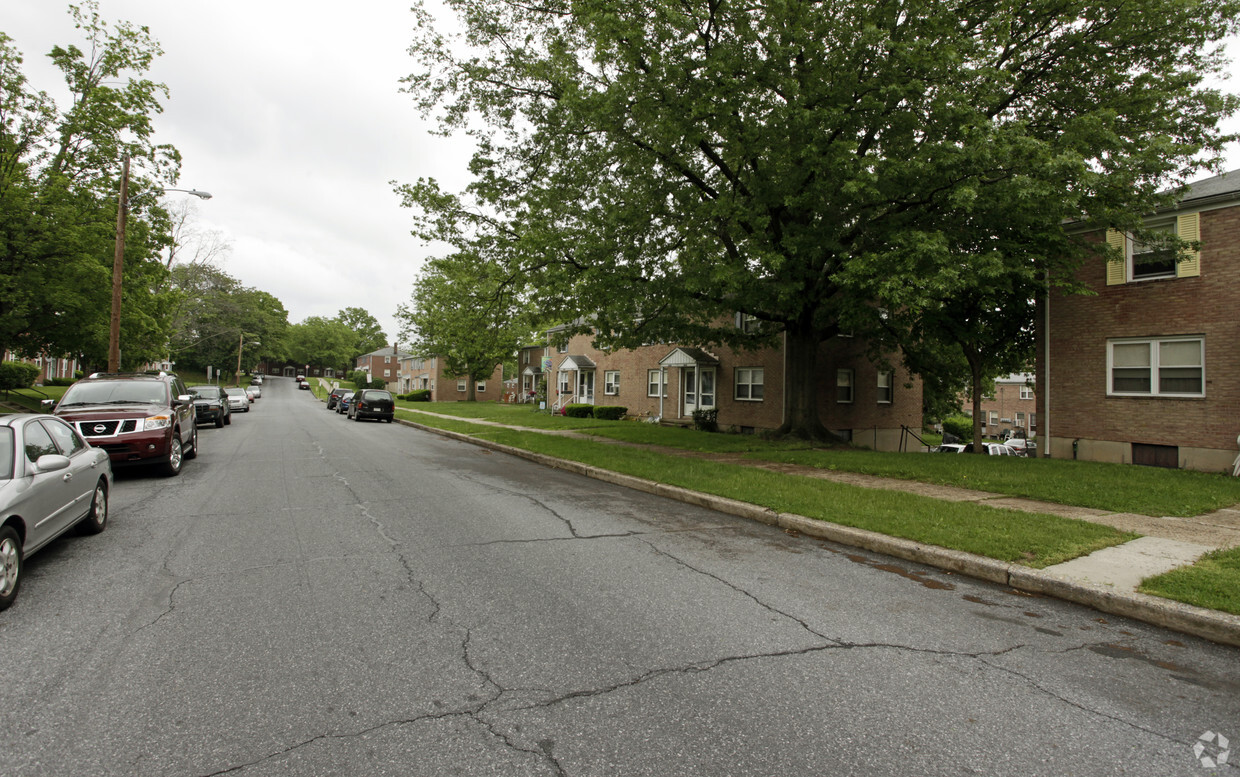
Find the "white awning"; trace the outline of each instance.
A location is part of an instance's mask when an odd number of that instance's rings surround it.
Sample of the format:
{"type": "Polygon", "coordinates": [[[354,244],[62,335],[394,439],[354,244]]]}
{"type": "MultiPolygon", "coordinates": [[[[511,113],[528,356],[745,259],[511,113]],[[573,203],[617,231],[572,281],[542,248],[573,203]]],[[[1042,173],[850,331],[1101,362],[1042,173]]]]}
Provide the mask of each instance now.
{"type": "Polygon", "coordinates": [[[596,364],[586,356],[582,355],[567,355],[558,367],[558,371],[569,371],[592,370],[596,369],[596,364]]]}
{"type": "Polygon", "coordinates": [[[717,358],[700,349],[694,348],[676,348],[659,362],[660,366],[669,367],[682,367],[703,365],[716,366],[720,363],[717,358]]]}

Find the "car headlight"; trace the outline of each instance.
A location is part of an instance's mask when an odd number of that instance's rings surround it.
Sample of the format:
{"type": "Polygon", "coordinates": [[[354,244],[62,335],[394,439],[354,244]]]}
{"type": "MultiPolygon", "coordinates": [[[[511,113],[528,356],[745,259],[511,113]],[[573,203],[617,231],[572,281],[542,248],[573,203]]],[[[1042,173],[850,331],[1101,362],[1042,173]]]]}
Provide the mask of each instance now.
{"type": "Polygon", "coordinates": [[[144,421],[143,426],[144,430],[154,430],[167,428],[171,426],[173,420],[171,415],[156,415],[158,416],[147,417],[144,421]]]}

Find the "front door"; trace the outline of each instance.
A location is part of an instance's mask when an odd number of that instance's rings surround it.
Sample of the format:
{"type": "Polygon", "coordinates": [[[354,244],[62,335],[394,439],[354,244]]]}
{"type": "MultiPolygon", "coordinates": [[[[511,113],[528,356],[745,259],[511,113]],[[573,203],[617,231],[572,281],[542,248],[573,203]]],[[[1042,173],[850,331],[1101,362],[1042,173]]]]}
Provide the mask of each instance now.
{"type": "Polygon", "coordinates": [[[716,368],[700,368],[695,366],[683,368],[683,399],[684,415],[689,416],[697,409],[710,409],[715,407],[716,397],[716,368]]]}
{"type": "Polygon", "coordinates": [[[595,371],[579,371],[578,380],[577,401],[583,403],[590,404],[594,404],[594,389],[595,371]]]}
{"type": "Polygon", "coordinates": [[[684,410],[683,415],[690,416],[697,408],[697,367],[684,367],[682,371],[683,399],[683,406],[684,410]]]}

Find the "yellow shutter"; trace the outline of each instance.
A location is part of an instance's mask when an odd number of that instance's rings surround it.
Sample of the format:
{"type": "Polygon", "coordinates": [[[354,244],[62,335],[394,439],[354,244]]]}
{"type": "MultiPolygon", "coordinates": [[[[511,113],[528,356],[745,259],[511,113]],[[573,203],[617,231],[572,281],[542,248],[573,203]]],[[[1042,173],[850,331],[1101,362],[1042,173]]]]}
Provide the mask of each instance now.
{"type": "MultiPolygon", "coordinates": [[[[1199,213],[1180,215],[1177,220],[1178,237],[1183,240],[1195,242],[1200,240],[1199,213]]],[[[1199,251],[1194,249],[1187,249],[1182,252],[1176,267],[1178,277],[1198,277],[1200,273],[1199,251]]]]}
{"type": "Polygon", "coordinates": [[[1106,233],[1106,241],[1108,246],[1118,252],[1119,256],[1109,258],[1107,263],[1106,282],[1108,286],[1126,283],[1126,242],[1124,233],[1109,228],[1106,233]]]}

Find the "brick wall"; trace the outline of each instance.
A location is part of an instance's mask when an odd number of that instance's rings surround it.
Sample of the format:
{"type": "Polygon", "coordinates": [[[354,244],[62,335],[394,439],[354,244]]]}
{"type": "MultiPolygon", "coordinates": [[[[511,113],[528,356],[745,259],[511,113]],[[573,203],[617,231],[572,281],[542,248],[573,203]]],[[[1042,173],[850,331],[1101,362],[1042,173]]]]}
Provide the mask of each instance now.
{"type": "Polygon", "coordinates": [[[1200,215],[1200,277],[1162,279],[1106,286],[1104,261],[1088,260],[1077,275],[1096,295],[1055,296],[1050,302],[1050,364],[1046,364],[1045,304],[1039,306],[1038,393],[1049,412],[1050,436],[1068,440],[1079,439],[1117,443],[1139,443],[1234,451],[1240,426],[1240,317],[1237,313],[1235,291],[1240,283],[1240,206],[1203,211],[1200,215]],[[1175,335],[1203,335],[1205,339],[1205,396],[1200,398],[1107,397],[1107,341],[1112,338],[1171,336],[1175,335]],[[1049,374],[1049,396],[1044,382],[1049,374]]]}

